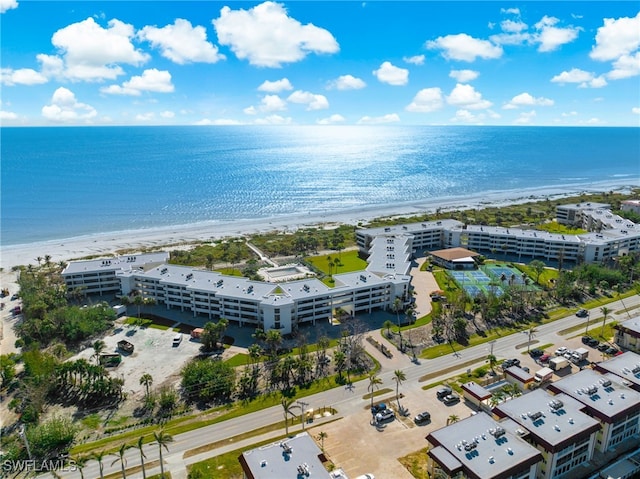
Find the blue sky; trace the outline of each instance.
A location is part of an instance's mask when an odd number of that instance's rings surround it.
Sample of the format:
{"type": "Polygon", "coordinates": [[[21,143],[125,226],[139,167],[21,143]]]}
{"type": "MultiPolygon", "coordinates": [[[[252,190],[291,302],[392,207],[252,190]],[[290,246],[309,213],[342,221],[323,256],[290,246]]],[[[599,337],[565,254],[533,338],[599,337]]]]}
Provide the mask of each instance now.
{"type": "Polygon", "coordinates": [[[278,2],[158,1],[60,2],[0,0],[2,89],[0,116],[1,125],[160,125],[183,124],[221,125],[236,124],[439,124],[640,126],[640,9],[637,2],[567,2],[297,1],[278,2]]]}

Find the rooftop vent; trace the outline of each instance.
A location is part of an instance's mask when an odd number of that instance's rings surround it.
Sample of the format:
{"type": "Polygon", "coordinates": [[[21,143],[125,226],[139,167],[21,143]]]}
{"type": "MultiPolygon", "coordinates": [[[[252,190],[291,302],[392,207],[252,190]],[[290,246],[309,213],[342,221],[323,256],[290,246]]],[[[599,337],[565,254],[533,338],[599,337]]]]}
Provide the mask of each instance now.
{"type": "Polygon", "coordinates": [[[361,274],[359,277],[360,281],[365,282],[367,282],[367,280],[366,276],[361,274]]]}
{"type": "Polygon", "coordinates": [[[533,420],[534,421],[538,419],[543,416],[543,413],[540,411],[539,411],[532,413],[528,413],[529,418],[533,420]]]}
{"type": "Polygon", "coordinates": [[[164,267],[166,268],[162,268],[160,272],[162,274],[166,274],[168,272],[168,268],[164,267]]]}
{"type": "Polygon", "coordinates": [[[592,385],[588,387],[585,392],[589,395],[593,395],[597,393],[598,388],[596,385],[592,385]]]}
{"type": "Polygon", "coordinates": [[[548,403],[551,409],[555,411],[563,407],[563,402],[557,399],[554,399],[548,403]]]}
{"type": "Polygon", "coordinates": [[[556,431],[560,431],[560,428],[558,424],[556,424],[555,423],[554,428],[556,431]]]}
{"type": "Polygon", "coordinates": [[[514,453],[512,449],[513,448],[508,447],[506,450],[509,455],[513,455],[514,453]]]}
{"type": "Polygon", "coordinates": [[[636,365],[632,370],[633,374],[636,374],[640,372],[640,365],[636,365]]]}
{"type": "Polygon", "coordinates": [[[611,380],[602,378],[600,381],[603,387],[607,388],[611,386],[612,384],[611,380]]]}
{"type": "Polygon", "coordinates": [[[495,462],[494,456],[490,456],[488,459],[488,461],[491,465],[492,464],[495,462]]]}
{"type": "Polygon", "coordinates": [[[190,273],[186,276],[185,280],[186,278],[187,281],[192,279],[193,278],[193,274],[191,273],[190,273]]]}

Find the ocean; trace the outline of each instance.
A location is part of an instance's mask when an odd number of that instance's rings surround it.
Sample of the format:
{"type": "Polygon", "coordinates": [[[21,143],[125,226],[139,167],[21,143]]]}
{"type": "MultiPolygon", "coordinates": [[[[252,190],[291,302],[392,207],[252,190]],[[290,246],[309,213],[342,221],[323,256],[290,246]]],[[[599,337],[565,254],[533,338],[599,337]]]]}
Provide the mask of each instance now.
{"type": "Polygon", "coordinates": [[[529,190],[550,187],[571,190],[615,183],[631,185],[640,184],[640,128],[405,126],[336,126],[238,127],[170,126],[166,127],[69,127],[1,128],[1,245],[22,244],[108,232],[212,221],[259,219],[290,215],[327,216],[340,211],[502,191],[524,194],[529,190]]]}

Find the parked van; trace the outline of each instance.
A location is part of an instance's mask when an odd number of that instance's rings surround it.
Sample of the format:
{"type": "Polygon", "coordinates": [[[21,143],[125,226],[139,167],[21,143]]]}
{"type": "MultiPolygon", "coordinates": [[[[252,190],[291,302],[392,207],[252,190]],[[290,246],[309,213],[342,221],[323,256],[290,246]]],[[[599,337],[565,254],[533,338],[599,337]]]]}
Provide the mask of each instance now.
{"type": "Polygon", "coordinates": [[[174,347],[179,346],[182,340],[183,336],[181,333],[177,333],[173,338],[173,345],[174,347]]]}
{"type": "Polygon", "coordinates": [[[542,383],[551,380],[551,379],[553,375],[553,371],[550,367],[546,367],[537,371],[534,376],[534,380],[538,383],[542,383]]]}

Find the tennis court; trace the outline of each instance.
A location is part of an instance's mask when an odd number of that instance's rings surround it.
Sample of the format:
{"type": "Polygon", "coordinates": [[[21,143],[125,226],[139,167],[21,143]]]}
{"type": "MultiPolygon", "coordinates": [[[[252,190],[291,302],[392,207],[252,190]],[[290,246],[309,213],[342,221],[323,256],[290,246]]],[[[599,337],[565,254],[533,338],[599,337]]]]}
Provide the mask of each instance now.
{"type": "MultiPolygon", "coordinates": [[[[526,285],[521,272],[515,268],[504,265],[487,264],[489,265],[482,265],[479,270],[461,271],[449,271],[450,276],[455,280],[459,287],[465,290],[472,297],[476,297],[479,293],[490,294],[500,296],[504,294],[506,287],[517,285],[526,285]]],[[[526,289],[536,289],[530,281],[526,289]]]]}

